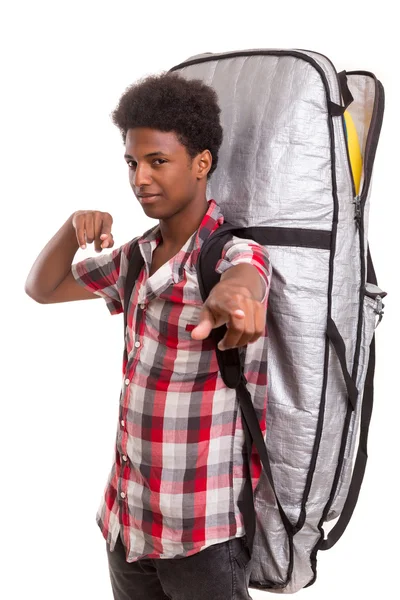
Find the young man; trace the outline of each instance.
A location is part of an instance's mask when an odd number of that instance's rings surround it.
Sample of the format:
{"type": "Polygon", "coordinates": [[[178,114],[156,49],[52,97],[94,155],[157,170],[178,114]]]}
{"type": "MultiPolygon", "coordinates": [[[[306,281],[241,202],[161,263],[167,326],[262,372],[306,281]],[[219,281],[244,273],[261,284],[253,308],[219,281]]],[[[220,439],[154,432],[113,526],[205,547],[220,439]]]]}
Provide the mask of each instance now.
{"type": "MultiPolygon", "coordinates": [[[[229,327],[220,348],[246,347],[245,373],[261,428],[265,434],[267,353],[266,311],[270,280],[269,258],[266,250],[255,242],[234,237],[225,246],[216,270],[223,275],[203,306],[196,274],[196,262],[203,242],[225,221],[215,200],[206,200],[206,184],[217,165],[222,136],[216,92],[204,84],[169,73],[148,78],[127,89],[113,114],[113,121],[121,130],[132,189],[146,215],[160,222],[138,239],[145,265],[136,283],[130,299],[123,297],[131,241],[107,254],[71,264],[78,247],[94,241],[97,252],[113,247],[111,214],[98,211],[76,211],[42,251],[33,266],[26,282],[26,292],[39,303],[51,303],[103,297],[112,315],[122,313],[125,302],[129,302],[126,341],[128,359],[123,366],[123,380],[114,463],[96,519],[105,539],[113,594],[116,600],[155,600],[159,599],[222,600],[248,598],[249,558],[243,521],[237,502],[245,482],[244,434],[235,391],[226,387],[219,372],[215,349],[209,333],[224,323],[229,327]]],[[[256,450],[252,456],[253,488],[257,483],[261,469],[256,450]]]]}

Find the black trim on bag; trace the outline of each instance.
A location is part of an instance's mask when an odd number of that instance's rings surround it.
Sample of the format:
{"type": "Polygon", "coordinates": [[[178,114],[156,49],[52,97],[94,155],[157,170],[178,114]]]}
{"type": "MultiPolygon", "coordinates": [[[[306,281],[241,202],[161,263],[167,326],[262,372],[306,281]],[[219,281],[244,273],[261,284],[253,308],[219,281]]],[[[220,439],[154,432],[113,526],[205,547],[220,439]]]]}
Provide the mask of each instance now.
{"type": "MultiPolygon", "coordinates": [[[[374,75],[373,77],[376,86],[375,91],[375,98],[372,117],[366,143],[364,158],[364,167],[365,175],[363,188],[360,195],[361,202],[360,207],[359,239],[360,245],[360,259],[361,281],[359,296],[359,316],[358,323],[357,338],[353,362],[353,379],[357,376],[359,361],[362,331],[363,313],[363,309],[365,290],[364,282],[366,281],[365,263],[364,228],[364,211],[369,189],[372,173],[373,162],[368,155],[372,153],[374,160],[382,124],[384,105],[384,94],[382,85],[378,86],[379,83],[374,75]]],[[[365,72],[354,72],[351,74],[369,74],[365,72]]]]}
{"type": "MultiPolygon", "coordinates": [[[[332,320],[332,296],[334,265],[334,260],[336,248],[336,242],[338,221],[339,205],[337,193],[336,172],[335,137],[334,138],[333,116],[328,113],[328,124],[330,133],[332,165],[332,191],[334,208],[332,222],[332,240],[329,267],[328,299],[327,318],[327,330],[329,318],[332,320]]],[[[306,483],[304,496],[300,516],[302,526],[306,519],[306,503],[312,483],[311,470],[313,475],[315,470],[322,433],[325,411],[327,381],[328,379],[329,354],[330,350],[328,334],[326,337],[323,382],[323,388],[316,432],[316,436],[309,472],[306,483]]],[[[314,574],[313,583],[316,577],[316,571],[314,571],[312,557],[310,557],[310,561],[314,574]]]]}
{"type": "Polygon", "coordinates": [[[371,77],[375,83],[375,95],[373,111],[367,137],[364,155],[364,182],[362,191],[360,196],[363,204],[365,204],[368,194],[371,181],[374,162],[381,131],[383,121],[383,117],[385,105],[385,95],[383,86],[373,73],[366,71],[349,71],[347,75],[361,75],[371,77]]]}
{"type": "Polygon", "coordinates": [[[365,383],[360,425],[360,439],[354,469],[354,474],[351,481],[347,497],[339,519],[328,535],[327,539],[322,542],[320,549],[325,550],[329,549],[338,541],[345,530],[350,520],[357,502],[365,471],[368,456],[367,451],[367,446],[369,426],[373,407],[373,385],[375,366],[375,333],[370,346],[370,354],[365,383]]]}
{"type": "MultiPolygon", "coordinates": [[[[347,162],[349,174],[351,182],[352,190],[352,198],[356,198],[357,195],[356,190],[356,186],[353,172],[351,163],[350,154],[349,143],[344,143],[345,148],[347,157],[347,162]]],[[[347,128],[344,116],[343,116],[341,120],[342,120],[343,135],[346,141],[347,137],[347,128]]],[[[346,84],[347,82],[347,76],[346,78],[346,84]]]]}
{"type": "MultiPolygon", "coordinates": [[[[365,471],[368,456],[367,449],[368,434],[373,405],[373,385],[375,366],[375,333],[370,346],[370,351],[366,377],[364,387],[360,425],[360,432],[358,448],[353,472],[346,500],[338,520],[329,533],[327,538],[321,541],[319,550],[326,550],[331,548],[338,541],[345,530],[350,520],[357,502],[365,471]]],[[[371,255],[368,246],[367,259],[367,281],[377,285],[377,281],[371,255]]],[[[333,491],[336,493],[337,482],[335,477],[336,484],[333,491]]],[[[345,443],[341,454],[344,455],[345,443]]],[[[340,472],[336,474],[339,479],[340,472]]],[[[330,509],[331,503],[327,509],[330,509]]]]}
{"type": "MultiPolygon", "coordinates": [[[[294,56],[312,64],[326,78],[324,71],[313,58],[296,51],[291,51],[279,50],[275,51],[263,50],[249,50],[247,51],[239,51],[230,53],[212,54],[189,60],[172,67],[169,71],[171,72],[197,64],[207,62],[240,57],[263,55],[278,56],[294,56]]],[[[328,93],[330,91],[328,85],[328,93]]]]}
{"type": "Polygon", "coordinates": [[[235,228],[235,235],[239,237],[246,238],[250,237],[259,244],[273,246],[303,247],[308,248],[329,250],[331,243],[331,231],[325,230],[316,230],[300,228],[292,228],[260,226],[253,227],[235,228]]]}
{"type": "MultiPolygon", "coordinates": [[[[373,387],[371,382],[366,391],[364,388],[362,411],[361,415],[362,423],[356,460],[346,500],[338,520],[325,540],[323,526],[335,497],[337,487],[342,469],[349,428],[351,420],[351,410],[349,406],[345,419],[337,467],[328,502],[324,509],[318,528],[321,535],[311,554],[311,562],[314,576],[305,587],[313,584],[316,579],[316,555],[319,549],[326,550],[330,548],[338,541],[345,530],[356,505],[366,465],[367,457],[366,449],[369,423],[371,415],[373,400],[373,387]]],[[[361,282],[359,300],[359,311],[356,344],[353,362],[353,369],[352,378],[356,380],[359,364],[363,317],[363,310],[365,290],[364,229],[364,210],[372,174],[373,161],[369,160],[368,154],[372,151],[374,159],[382,124],[384,108],[384,92],[382,84],[371,73],[362,71],[354,71],[347,74],[362,75],[372,75],[376,85],[373,113],[367,138],[365,153],[365,162],[367,171],[361,196],[359,230],[361,282]]],[[[375,360],[375,334],[371,346],[367,375],[373,379],[375,360]]],[[[367,282],[371,276],[371,283],[377,284],[375,272],[368,246],[367,253],[367,282]]]]}
{"type": "Polygon", "coordinates": [[[369,282],[375,285],[377,285],[377,279],[370,251],[369,245],[368,243],[367,258],[367,282],[369,282]]]}
{"type": "Polygon", "coordinates": [[[358,391],[354,382],[347,369],[346,352],[344,341],[338,330],[336,325],[332,319],[328,317],[327,335],[334,347],[341,366],[343,377],[345,381],[349,400],[352,410],[355,411],[358,395],[358,391]]]}

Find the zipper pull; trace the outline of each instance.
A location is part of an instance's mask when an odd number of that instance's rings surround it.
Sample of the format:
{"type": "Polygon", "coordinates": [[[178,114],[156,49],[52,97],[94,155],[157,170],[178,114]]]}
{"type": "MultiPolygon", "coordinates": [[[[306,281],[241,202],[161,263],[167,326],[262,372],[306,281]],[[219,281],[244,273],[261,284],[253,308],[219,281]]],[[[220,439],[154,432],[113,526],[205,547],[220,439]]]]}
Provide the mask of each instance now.
{"type": "Polygon", "coordinates": [[[357,228],[360,229],[361,225],[361,199],[359,195],[357,195],[353,201],[353,203],[355,206],[355,215],[354,220],[355,218],[357,228]]]}
{"type": "Polygon", "coordinates": [[[377,323],[375,325],[375,329],[379,324],[382,320],[384,314],[384,310],[385,305],[382,300],[387,296],[387,292],[383,291],[376,285],[369,282],[366,282],[364,290],[365,291],[365,295],[375,300],[376,304],[374,311],[379,318],[377,323]]]}
{"type": "Polygon", "coordinates": [[[387,292],[386,292],[381,289],[376,285],[369,282],[366,282],[364,287],[365,295],[366,295],[373,299],[376,299],[380,297],[381,299],[387,296],[387,292]]]}
{"type": "Polygon", "coordinates": [[[384,314],[384,310],[383,309],[385,305],[383,304],[381,296],[378,295],[376,298],[377,302],[377,307],[375,311],[376,313],[379,317],[378,321],[375,326],[375,330],[377,326],[378,326],[382,319],[384,314]]]}

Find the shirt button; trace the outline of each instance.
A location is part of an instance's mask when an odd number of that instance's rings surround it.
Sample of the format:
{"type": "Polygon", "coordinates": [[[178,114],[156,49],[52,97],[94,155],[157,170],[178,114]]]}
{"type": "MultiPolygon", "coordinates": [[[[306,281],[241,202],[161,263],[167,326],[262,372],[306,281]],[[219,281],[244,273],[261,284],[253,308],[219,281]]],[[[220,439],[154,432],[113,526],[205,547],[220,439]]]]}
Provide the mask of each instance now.
{"type": "Polygon", "coordinates": [[[127,461],[127,457],[128,456],[124,455],[122,457],[124,461],[127,461]]]}
{"type": "Polygon", "coordinates": [[[125,380],[125,384],[128,385],[129,385],[130,381],[127,377],[125,380]]]}
{"type": "Polygon", "coordinates": [[[125,424],[124,420],[121,420],[121,426],[123,427],[125,424]]]}
{"type": "Polygon", "coordinates": [[[141,305],[140,303],[140,308],[143,309],[147,308],[146,307],[146,306],[143,302],[141,305]]]}
{"type": "Polygon", "coordinates": [[[120,498],[125,498],[126,496],[127,495],[123,492],[121,492],[120,496],[122,497],[120,498]]]}
{"type": "Polygon", "coordinates": [[[136,348],[139,348],[140,346],[141,345],[139,341],[136,341],[134,345],[136,348]]]}

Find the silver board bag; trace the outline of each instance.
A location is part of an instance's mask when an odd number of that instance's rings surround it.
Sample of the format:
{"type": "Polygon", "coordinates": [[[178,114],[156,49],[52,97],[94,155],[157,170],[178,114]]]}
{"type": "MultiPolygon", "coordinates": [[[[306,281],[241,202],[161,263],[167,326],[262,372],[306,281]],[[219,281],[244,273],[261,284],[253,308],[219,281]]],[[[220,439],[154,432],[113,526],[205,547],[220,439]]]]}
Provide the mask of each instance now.
{"type": "MultiPolygon", "coordinates": [[[[209,181],[208,196],[219,202],[228,225],[226,233],[254,239],[268,248],[273,269],[266,326],[269,338],[267,434],[264,439],[242,377],[228,381],[233,369],[219,353],[218,359],[226,384],[236,388],[245,426],[247,457],[254,443],[263,463],[262,475],[253,495],[248,484],[241,504],[251,556],[250,588],[291,594],[315,582],[317,550],[327,550],[341,537],[355,507],[366,464],[368,427],[372,409],[375,356],[375,329],[383,314],[382,298],[387,295],[378,287],[368,243],[368,228],[372,171],[384,112],[384,88],[373,74],[365,71],[337,72],[331,61],[322,54],[301,50],[258,49],[217,54],[208,53],[192,57],[170,70],[190,79],[200,79],[217,90],[224,133],[218,168],[209,181]],[[363,161],[360,193],[356,196],[343,115],[347,108],[357,130],[363,161]]],[[[212,235],[202,249],[200,265],[203,286],[210,286],[211,263],[217,259],[223,237],[219,241],[212,235]]]]}

